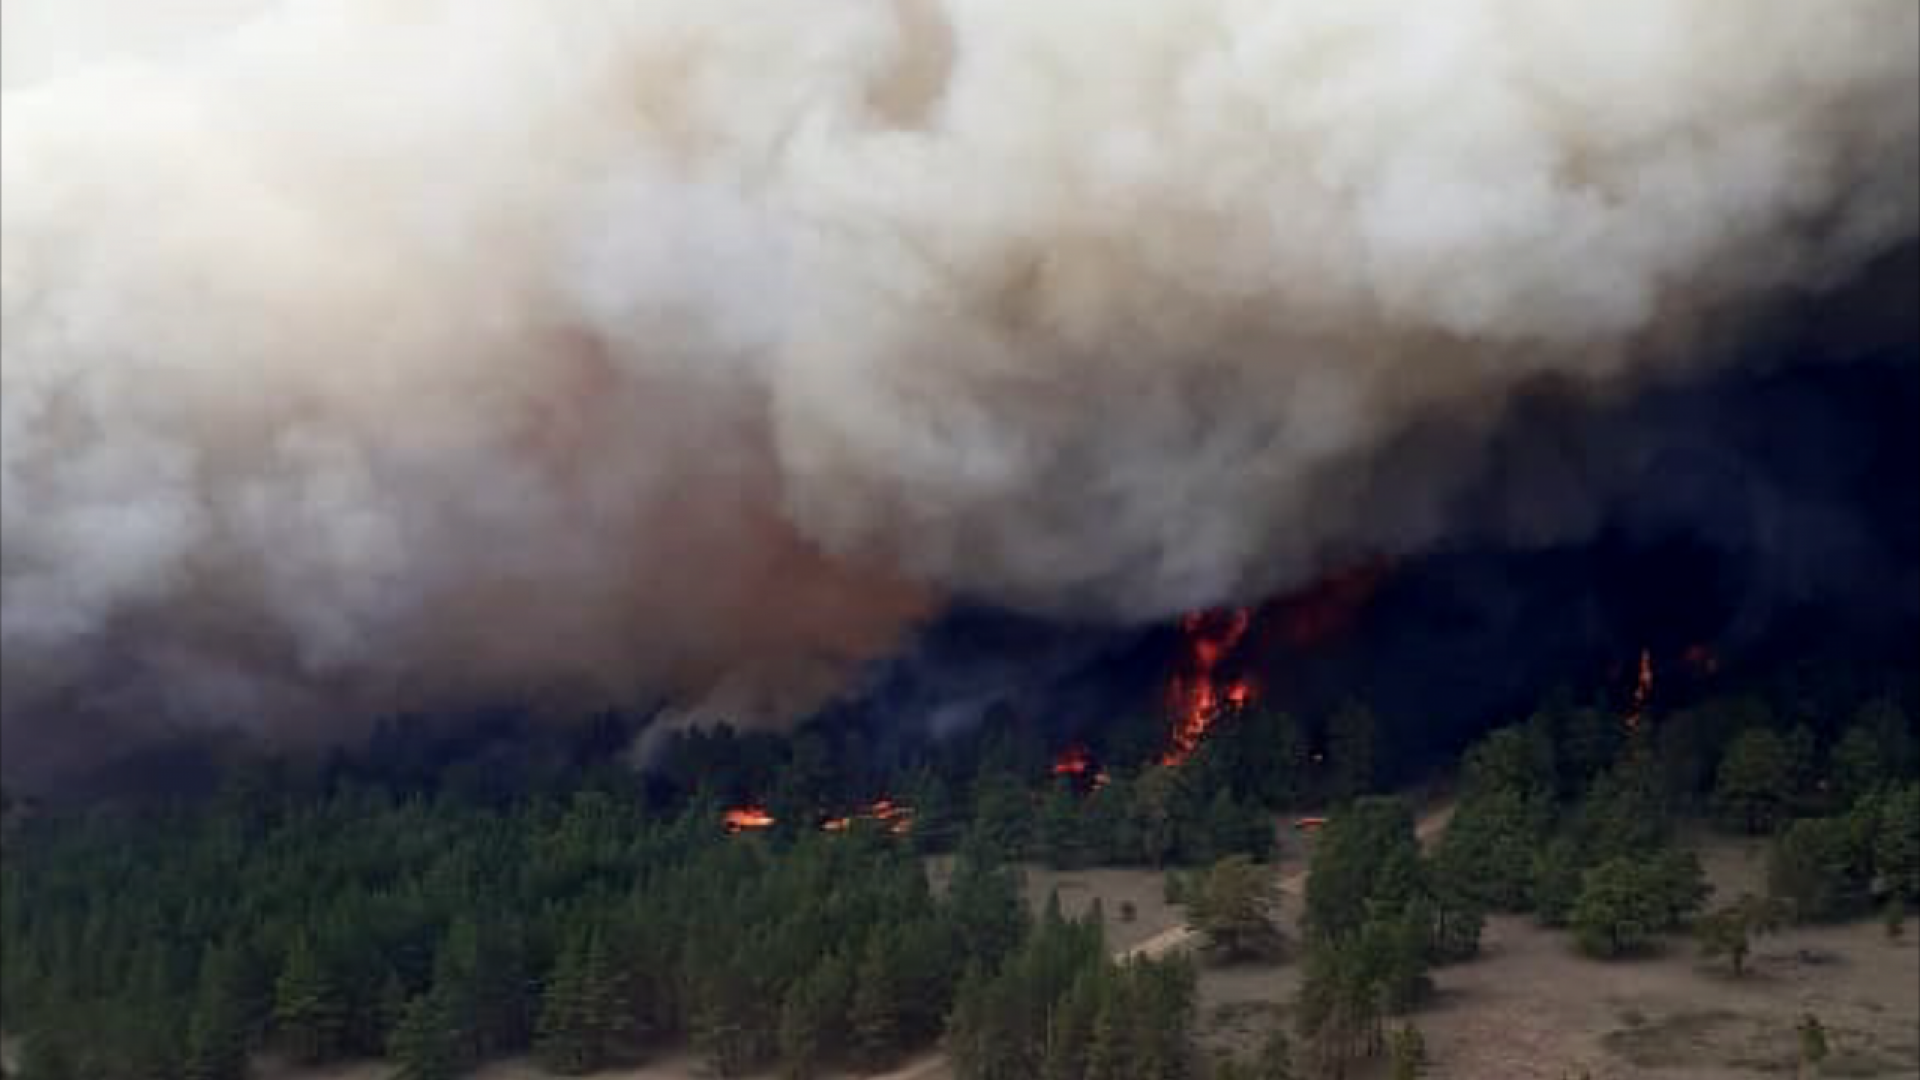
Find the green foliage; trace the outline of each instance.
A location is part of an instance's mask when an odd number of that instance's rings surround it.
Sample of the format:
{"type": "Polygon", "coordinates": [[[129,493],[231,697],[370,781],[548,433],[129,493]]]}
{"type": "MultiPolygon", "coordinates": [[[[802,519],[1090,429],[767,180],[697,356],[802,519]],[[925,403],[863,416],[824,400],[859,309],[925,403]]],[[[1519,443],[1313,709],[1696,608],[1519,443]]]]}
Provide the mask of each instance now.
{"type": "Polygon", "coordinates": [[[1534,859],[1531,892],[1537,916],[1542,923],[1549,926],[1562,926],[1566,924],[1581,891],[1584,859],[1578,845],[1570,837],[1558,837],[1538,852],[1534,859]]]}
{"type": "Polygon", "coordinates": [[[1743,894],[1738,900],[1704,915],[1695,922],[1694,929],[1701,956],[1709,960],[1726,957],[1735,976],[1743,975],[1754,938],[1775,931],[1779,922],[1778,905],[1766,899],[1749,894],[1743,894]]]}
{"type": "Polygon", "coordinates": [[[1890,777],[1884,753],[1873,730],[1860,724],[1847,730],[1830,752],[1829,767],[1831,789],[1838,806],[1847,807],[1873,792],[1890,777]]]}
{"type": "Polygon", "coordinates": [[[251,1000],[254,993],[244,957],[237,944],[210,946],[201,958],[199,984],[188,1019],[184,1073],[186,1080],[238,1080],[246,1075],[247,1059],[259,1006],[251,1000]]]}
{"type": "Polygon", "coordinates": [[[1188,923],[1206,937],[1211,947],[1229,961],[1278,956],[1282,942],[1276,916],[1281,897],[1272,869],[1255,864],[1248,856],[1238,855],[1221,860],[1199,877],[1186,894],[1188,923]]]}
{"type": "Polygon", "coordinates": [[[1425,1041],[1420,1031],[1410,1023],[1406,1023],[1389,1037],[1389,1074],[1392,1080],[1417,1080],[1427,1074],[1429,1062],[1425,1041]]]}
{"type": "Polygon", "coordinates": [[[1867,909],[1873,875],[1873,842],[1877,820],[1866,807],[1838,817],[1802,819],[1787,826],[1772,844],[1768,868],[1768,884],[1771,895],[1787,904],[1797,921],[1828,921],[1854,916],[1867,909]]]}
{"type": "Polygon", "coordinates": [[[1312,1075],[1342,1076],[1354,1060],[1379,1054],[1386,1048],[1383,1017],[1412,1009],[1430,991],[1429,966],[1437,959],[1471,950],[1457,940],[1464,915],[1476,940],[1478,915],[1450,910],[1432,887],[1431,876],[1420,857],[1410,809],[1397,798],[1361,798],[1336,815],[1323,830],[1313,856],[1306,897],[1307,961],[1297,1022],[1312,1075]]]}
{"type": "Polygon", "coordinates": [[[1875,808],[1878,813],[1873,842],[1873,860],[1883,890],[1893,902],[1902,905],[1920,903],[1920,781],[1886,792],[1875,808]]]}
{"type": "Polygon", "coordinates": [[[278,1032],[296,1058],[308,1062],[322,1062],[336,1057],[344,1050],[347,1015],[344,993],[324,964],[311,937],[303,935],[296,938],[288,952],[275,986],[274,1021],[278,1032]]]}
{"type": "Polygon", "coordinates": [[[862,1062],[870,1068],[878,1069],[889,1065],[901,1049],[903,1026],[900,1004],[902,974],[899,970],[898,953],[892,946],[889,933],[877,928],[868,938],[868,947],[856,974],[850,1022],[855,1047],[862,1062]]]}
{"type": "Polygon", "coordinates": [[[1769,832],[1783,817],[1792,799],[1797,769],[1790,744],[1771,729],[1747,730],[1733,741],[1719,767],[1714,797],[1715,807],[1724,820],[1750,834],[1769,832]]]}
{"type": "Polygon", "coordinates": [[[1132,960],[1117,964],[1106,956],[1097,923],[1064,920],[1054,908],[1041,920],[1022,948],[994,975],[975,964],[962,981],[945,1039],[959,1080],[1027,1080],[1072,1077],[1076,1080],[1181,1080],[1191,1074],[1189,1044],[1194,1005],[1193,969],[1182,961],[1132,960]]]}
{"type": "Polygon", "coordinates": [[[1795,1029],[1798,1037],[1799,1059],[1802,1065],[1816,1067],[1829,1056],[1830,1048],[1827,1032],[1823,1023],[1813,1013],[1806,1013],[1795,1029]]]}
{"type": "Polygon", "coordinates": [[[962,945],[962,954],[991,967],[1016,946],[1025,931],[1026,910],[1020,896],[1020,884],[1013,869],[1000,861],[995,846],[976,836],[963,841],[948,892],[951,916],[962,945]]]}
{"type": "Polygon", "coordinates": [[[1579,947],[1590,955],[1609,959],[1642,950],[1659,934],[1679,928],[1700,906],[1707,892],[1698,862],[1690,853],[1665,851],[1644,860],[1618,856],[1584,873],[1581,890],[1568,916],[1579,947]]]}
{"type": "MultiPolygon", "coordinates": [[[[1892,926],[1920,899],[1920,800],[1909,721],[1894,698],[1872,700],[1837,731],[1853,700],[1786,678],[1771,697],[1713,699],[1626,733],[1615,710],[1550,700],[1524,725],[1491,733],[1464,756],[1455,818],[1429,861],[1421,855],[1406,805],[1365,794],[1408,764],[1363,705],[1326,719],[1326,768],[1309,765],[1307,736],[1291,715],[1259,707],[1225,719],[1183,766],[1163,766],[1164,718],[1132,715],[1097,750],[1106,783],[1054,781],[1038,725],[999,715],[940,755],[892,767],[866,738],[817,727],[792,737],[713,730],[675,736],[645,789],[622,771],[554,759],[518,778],[493,766],[454,763],[405,724],[382,725],[373,761],[247,764],[202,802],[85,812],[9,811],[0,870],[0,997],[29,1075],[156,1080],[233,1080],[260,1049],[318,1062],[391,1052],[406,1075],[443,1076],[531,1050],[565,1071],[619,1065],[689,1040],[724,1074],[782,1068],[794,1080],[902,1057],[948,1032],[974,1076],[1011,1080],[1160,1080],[1188,1073],[1179,967],[1116,966],[1101,958],[1097,927],[1027,916],[1013,859],[1222,869],[1179,875],[1195,918],[1228,953],[1264,952],[1272,914],[1256,915],[1275,808],[1351,796],[1320,837],[1302,916],[1307,969],[1298,1045],[1302,1073],[1389,1050],[1383,1018],[1420,1000],[1432,966],[1473,953],[1486,910],[1534,911],[1549,924],[1573,917],[1597,952],[1623,951],[1687,921],[1705,892],[1697,863],[1670,847],[1671,820],[1713,790],[1712,806],[1739,828],[1776,832],[1769,886],[1796,918],[1841,918],[1883,907],[1892,926]],[[870,825],[823,837],[811,824],[890,791],[916,810],[908,839],[870,825]],[[729,839],[716,826],[721,807],[750,800],[778,807],[779,828],[729,839]],[[950,875],[934,888],[919,855],[957,848],[950,875]],[[1815,742],[1831,745],[1816,776],[1815,742]]],[[[1698,922],[1703,948],[1732,959],[1758,925],[1720,910],[1698,922]]]]}
{"type": "Polygon", "coordinates": [[[394,1065],[393,1080],[448,1080],[457,1075],[456,1052],[457,1033],[446,1002],[442,995],[430,992],[416,996],[404,1004],[389,1040],[388,1053],[394,1065]]]}
{"type": "Polygon", "coordinates": [[[626,1030],[628,1014],[623,1005],[622,973],[616,969],[600,928],[590,926],[575,935],[560,952],[546,982],[541,1001],[536,1046],[540,1058],[551,1070],[567,1075],[580,1075],[597,1070],[609,1061],[615,1038],[626,1030]]]}
{"type": "Polygon", "coordinates": [[[1309,934],[1327,938],[1344,936],[1357,930],[1373,909],[1397,910],[1424,889],[1424,877],[1411,811],[1403,800],[1390,797],[1370,797],[1357,800],[1331,819],[1322,831],[1314,851],[1305,900],[1305,924],[1309,934]]]}

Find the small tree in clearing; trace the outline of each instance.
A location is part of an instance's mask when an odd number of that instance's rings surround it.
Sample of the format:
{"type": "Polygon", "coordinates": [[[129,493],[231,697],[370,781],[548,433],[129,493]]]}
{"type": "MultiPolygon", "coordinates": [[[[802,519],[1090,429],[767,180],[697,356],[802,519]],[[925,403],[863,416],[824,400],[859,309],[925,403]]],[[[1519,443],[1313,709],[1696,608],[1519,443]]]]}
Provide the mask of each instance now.
{"type": "Polygon", "coordinates": [[[1229,960],[1272,956],[1278,953],[1282,939],[1275,918],[1281,898],[1270,868],[1257,865],[1246,855],[1235,855],[1219,861],[1186,888],[1189,925],[1207,937],[1211,945],[1229,960]]]}
{"type": "Polygon", "coordinates": [[[1743,975],[1754,937],[1773,932],[1777,928],[1779,917],[1777,904],[1748,893],[1734,902],[1703,917],[1695,924],[1695,931],[1701,955],[1709,960],[1727,956],[1734,976],[1743,975]]]}
{"type": "Polygon", "coordinates": [[[1813,1013],[1806,1013],[1798,1026],[1799,1050],[1797,1074],[1802,1077],[1817,1076],[1822,1062],[1828,1057],[1830,1048],[1825,1027],[1813,1013]]]}

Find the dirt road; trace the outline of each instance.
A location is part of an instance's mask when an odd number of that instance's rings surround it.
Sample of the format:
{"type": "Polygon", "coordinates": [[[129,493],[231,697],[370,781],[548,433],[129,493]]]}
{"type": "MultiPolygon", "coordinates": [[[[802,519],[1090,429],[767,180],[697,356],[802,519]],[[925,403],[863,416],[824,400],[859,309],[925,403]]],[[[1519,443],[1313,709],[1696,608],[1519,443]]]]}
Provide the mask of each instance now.
{"type": "MultiPolygon", "coordinates": [[[[1190,927],[1184,923],[1170,928],[1115,955],[1117,959],[1136,957],[1158,958],[1190,943],[1196,934],[1190,927]]],[[[1416,836],[1424,847],[1443,831],[1453,812],[1453,804],[1447,803],[1430,808],[1416,823],[1416,836]]],[[[1281,877],[1280,886],[1284,894],[1297,894],[1304,885],[1309,871],[1303,866],[1281,877]]]]}
{"type": "MultiPolygon", "coordinates": [[[[1181,923],[1114,954],[1120,960],[1136,957],[1159,958],[1190,944],[1196,935],[1190,927],[1181,923]]],[[[869,1079],[874,1080],[944,1080],[952,1074],[944,1055],[936,1052],[918,1059],[894,1071],[869,1079]]],[[[1453,814],[1453,804],[1449,802],[1429,808],[1416,822],[1416,836],[1423,846],[1430,844],[1444,829],[1453,814]]],[[[1283,893],[1296,895],[1303,887],[1309,872],[1303,863],[1299,868],[1283,875],[1280,882],[1283,893]]]]}

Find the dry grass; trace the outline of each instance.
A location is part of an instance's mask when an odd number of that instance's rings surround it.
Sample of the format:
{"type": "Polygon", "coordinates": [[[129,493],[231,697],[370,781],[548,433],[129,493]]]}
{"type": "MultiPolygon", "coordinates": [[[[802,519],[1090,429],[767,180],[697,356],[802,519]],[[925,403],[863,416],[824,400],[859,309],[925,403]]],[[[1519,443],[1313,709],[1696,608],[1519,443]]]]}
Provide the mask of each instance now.
{"type": "MultiPolygon", "coordinates": [[[[1823,1076],[1889,1080],[1920,1075],[1920,947],[1888,941],[1877,922],[1794,930],[1760,941],[1744,979],[1697,960],[1691,941],[1674,940],[1656,957],[1606,964],[1575,955],[1564,933],[1542,930],[1523,917],[1489,919],[1481,959],[1436,972],[1437,995],[1414,1019],[1428,1038],[1435,1080],[1559,1080],[1585,1071],[1594,1080],[1730,1080],[1792,1077],[1793,1023],[1810,1010],[1827,1025],[1833,1050],[1823,1076]]],[[[1202,968],[1198,1028],[1203,1054],[1248,1053],[1275,1025],[1286,1025],[1301,976],[1298,963],[1202,968]]],[[[1110,941],[1117,950],[1128,950],[1182,925],[1180,911],[1164,902],[1164,875],[1139,868],[1063,872],[1029,867],[1026,894],[1036,907],[1056,891],[1066,912],[1077,915],[1100,899],[1110,941]],[[1134,906],[1134,920],[1119,918],[1126,903],[1134,906]]],[[[1721,898],[1761,889],[1764,845],[1701,835],[1691,837],[1721,898]]],[[[647,1066],[602,1074],[610,1080],[694,1080],[707,1076],[693,1059],[682,1054],[647,1066]]],[[[1289,921],[1298,916],[1301,846],[1288,836],[1280,871],[1289,885],[1283,909],[1289,921]]],[[[316,1073],[278,1072],[284,1080],[379,1080],[385,1074],[376,1064],[316,1073]]],[[[952,1072],[934,1055],[890,1073],[888,1080],[949,1080],[952,1072]]],[[[532,1080],[543,1075],[523,1061],[483,1069],[478,1080],[532,1080]]],[[[944,879],[945,865],[931,868],[937,883],[944,879]]]]}

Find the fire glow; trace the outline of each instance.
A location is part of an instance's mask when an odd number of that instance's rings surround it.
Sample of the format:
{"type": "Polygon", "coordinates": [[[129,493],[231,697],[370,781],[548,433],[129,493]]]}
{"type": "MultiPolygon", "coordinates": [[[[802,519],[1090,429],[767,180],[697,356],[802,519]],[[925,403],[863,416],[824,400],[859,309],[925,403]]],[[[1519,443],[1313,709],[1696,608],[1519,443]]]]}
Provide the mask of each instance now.
{"type": "Polygon", "coordinates": [[[1329,574],[1281,603],[1276,614],[1281,634],[1288,645],[1295,648],[1308,648],[1344,634],[1353,627],[1394,567],[1393,558],[1378,555],[1329,574]]]}
{"type": "Polygon", "coordinates": [[[1640,653],[1638,668],[1634,687],[1631,694],[1628,709],[1623,718],[1625,725],[1630,732],[1638,729],[1643,719],[1648,701],[1654,685],[1654,671],[1650,650],[1643,648],[1640,653]]]}
{"type": "Polygon", "coordinates": [[[738,834],[742,832],[763,830],[771,827],[778,822],[763,806],[747,805],[728,809],[723,816],[723,824],[728,834],[738,834]]]}
{"type": "Polygon", "coordinates": [[[1246,634],[1252,618],[1248,609],[1238,608],[1189,615],[1182,620],[1185,661],[1169,682],[1168,695],[1173,721],[1169,747],[1161,759],[1163,765],[1176,766],[1189,759],[1211,728],[1224,714],[1244,708],[1252,699],[1252,685],[1243,678],[1222,680],[1216,671],[1222,659],[1230,654],[1246,634]]]}
{"type": "MultiPolygon", "coordinates": [[[[849,831],[857,820],[875,821],[891,835],[902,836],[912,831],[914,817],[913,808],[888,797],[880,797],[847,814],[823,817],[818,826],[822,832],[837,833],[849,831]]],[[[744,832],[765,830],[776,824],[778,819],[756,803],[727,809],[723,815],[723,826],[728,834],[737,835],[744,832]]]]}

